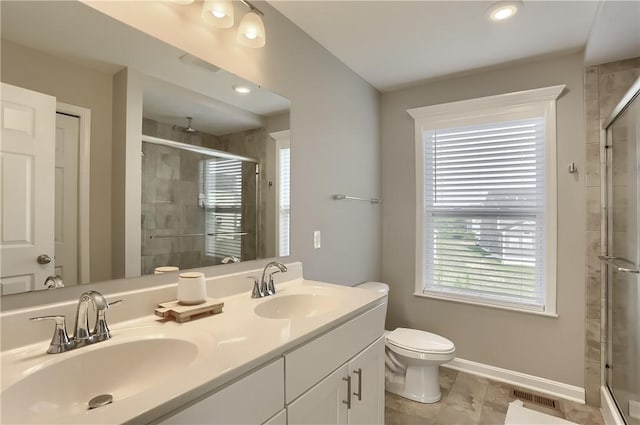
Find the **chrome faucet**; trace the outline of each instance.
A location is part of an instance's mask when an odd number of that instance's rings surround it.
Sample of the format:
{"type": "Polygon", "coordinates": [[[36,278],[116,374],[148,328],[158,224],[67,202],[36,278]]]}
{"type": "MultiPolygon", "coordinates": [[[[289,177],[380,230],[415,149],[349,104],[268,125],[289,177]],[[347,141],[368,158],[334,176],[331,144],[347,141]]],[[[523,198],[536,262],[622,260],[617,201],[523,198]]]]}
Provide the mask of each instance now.
{"type": "Polygon", "coordinates": [[[103,295],[97,291],[87,291],[81,295],[77,306],[74,336],[75,343],[77,347],[98,341],[93,341],[94,336],[101,340],[106,339],[110,337],[108,328],[104,319],[104,314],[109,305],[103,295]],[[88,316],[90,303],[96,311],[96,324],[93,334],[89,328],[89,318],[88,316]],[[101,336],[95,335],[98,330],[98,324],[102,316],[103,327],[107,329],[100,329],[101,336]]]}
{"type": "Polygon", "coordinates": [[[254,277],[254,288],[252,292],[252,298],[259,298],[264,297],[275,294],[276,291],[273,279],[273,275],[280,272],[287,272],[287,267],[282,263],[273,261],[267,264],[263,270],[261,279],[259,283],[254,277]],[[269,273],[268,272],[271,267],[275,267],[279,269],[269,273]],[[269,278],[267,280],[267,273],[269,278]]]}
{"type": "Polygon", "coordinates": [[[29,320],[55,320],[56,325],[54,333],[47,353],[53,354],[67,351],[87,345],[106,340],[111,338],[105,315],[106,311],[109,307],[122,301],[123,300],[119,300],[109,303],[102,294],[97,291],[87,291],[81,295],[77,305],[75,329],[73,337],[69,337],[66,328],[65,316],[59,315],[35,317],[29,320]],[[90,330],[89,319],[89,305],[93,306],[96,312],[96,319],[93,331],[90,330]]]}
{"type": "Polygon", "coordinates": [[[221,261],[222,264],[235,263],[239,263],[240,261],[240,259],[238,257],[234,256],[225,256],[221,261]]]}

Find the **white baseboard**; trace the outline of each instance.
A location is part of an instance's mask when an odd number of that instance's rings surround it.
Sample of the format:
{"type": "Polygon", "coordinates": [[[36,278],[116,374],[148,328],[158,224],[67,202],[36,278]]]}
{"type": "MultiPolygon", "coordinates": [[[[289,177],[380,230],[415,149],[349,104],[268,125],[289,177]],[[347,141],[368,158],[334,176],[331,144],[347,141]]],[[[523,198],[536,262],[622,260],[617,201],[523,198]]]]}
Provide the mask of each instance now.
{"type": "Polygon", "coordinates": [[[608,389],[604,386],[600,387],[601,403],[601,410],[605,424],[608,425],[624,425],[624,421],[619,412],[615,403],[610,394],[608,389]]]}
{"type": "Polygon", "coordinates": [[[494,380],[507,383],[548,395],[565,399],[585,404],[585,392],[583,388],[539,377],[501,368],[458,358],[454,358],[451,362],[442,365],[442,366],[456,370],[481,376],[494,380]]]}

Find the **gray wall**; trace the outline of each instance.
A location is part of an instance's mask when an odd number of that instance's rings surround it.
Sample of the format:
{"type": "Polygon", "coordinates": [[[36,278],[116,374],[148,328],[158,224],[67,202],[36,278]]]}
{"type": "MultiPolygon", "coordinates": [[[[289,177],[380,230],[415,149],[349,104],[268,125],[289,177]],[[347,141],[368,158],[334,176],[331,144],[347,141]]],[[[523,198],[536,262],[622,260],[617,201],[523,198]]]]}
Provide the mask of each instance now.
{"type": "Polygon", "coordinates": [[[392,329],[400,325],[432,331],[451,339],[456,345],[458,357],[583,387],[584,369],[584,280],[585,211],[584,168],[586,147],[584,134],[582,77],[583,69],[582,54],[573,55],[512,65],[475,74],[436,81],[408,89],[382,94],[383,233],[382,279],[391,287],[387,327],[392,329]],[[558,237],[557,308],[559,319],[465,304],[416,297],[412,295],[415,287],[415,217],[414,122],[405,109],[554,85],[567,84],[567,89],[557,102],[558,188],[558,237]],[[577,176],[566,173],[567,163],[574,161],[580,171],[577,176]]]}

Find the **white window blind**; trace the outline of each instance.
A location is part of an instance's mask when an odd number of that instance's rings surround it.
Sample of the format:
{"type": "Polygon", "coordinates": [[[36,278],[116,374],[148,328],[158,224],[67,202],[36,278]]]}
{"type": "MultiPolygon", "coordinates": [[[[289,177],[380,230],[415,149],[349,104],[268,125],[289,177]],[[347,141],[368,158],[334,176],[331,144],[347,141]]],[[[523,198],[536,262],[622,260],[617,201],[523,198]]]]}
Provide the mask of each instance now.
{"type": "Polygon", "coordinates": [[[290,230],[290,147],[279,149],[279,236],[279,256],[289,256],[290,230]]]}
{"type": "Polygon", "coordinates": [[[497,304],[515,305],[534,310],[544,310],[545,294],[545,117],[540,117],[487,124],[423,131],[424,188],[424,259],[424,290],[427,292],[497,304]]]}
{"type": "Polygon", "coordinates": [[[206,255],[219,257],[230,256],[241,258],[242,248],[242,238],[240,234],[242,230],[242,162],[238,160],[221,159],[220,158],[203,160],[203,168],[205,203],[205,247],[206,255]]]}

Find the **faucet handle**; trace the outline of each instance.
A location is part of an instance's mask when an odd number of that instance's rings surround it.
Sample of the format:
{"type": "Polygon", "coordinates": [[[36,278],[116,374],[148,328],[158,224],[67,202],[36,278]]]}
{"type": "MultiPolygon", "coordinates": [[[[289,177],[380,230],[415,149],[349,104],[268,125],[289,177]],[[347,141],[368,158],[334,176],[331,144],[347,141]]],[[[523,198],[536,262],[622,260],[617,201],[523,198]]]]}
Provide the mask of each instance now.
{"type": "Polygon", "coordinates": [[[50,315],[48,316],[33,317],[29,319],[33,321],[50,320],[55,320],[55,329],[47,353],[54,354],[63,352],[69,350],[73,344],[69,340],[68,334],[66,328],[66,320],[64,315],[50,315]]]}
{"type": "Polygon", "coordinates": [[[123,302],[123,300],[121,299],[117,300],[115,300],[113,301],[107,302],[107,308],[110,308],[111,306],[119,304],[123,302]]]}
{"type": "Polygon", "coordinates": [[[270,273],[269,272],[269,276],[267,286],[267,294],[272,295],[276,293],[275,284],[274,285],[273,275],[277,273],[280,273],[280,270],[276,270],[270,273]]]}
{"type": "Polygon", "coordinates": [[[252,279],[253,281],[253,288],[251,298],[260,298],[264,297],[264,293],[261,289],[257,277],[253,276],[248,276],[247,279],[252,279]]]}
{"type": "MultiPolygon", "coordinates": [[[[94,329],[92,333],[92,337],[95,342],[106,340],[111,338],[110,331],[107,324],[105,315],[106,309],[102,309],[103,310],[98,310],[96,321],[94,329]]],[[[116,305],[123,302],[121,298],[120,300],[115,300],[111,302],[106,301],[106,308],[116,305]]]]}

